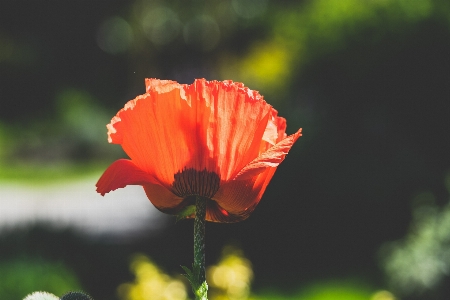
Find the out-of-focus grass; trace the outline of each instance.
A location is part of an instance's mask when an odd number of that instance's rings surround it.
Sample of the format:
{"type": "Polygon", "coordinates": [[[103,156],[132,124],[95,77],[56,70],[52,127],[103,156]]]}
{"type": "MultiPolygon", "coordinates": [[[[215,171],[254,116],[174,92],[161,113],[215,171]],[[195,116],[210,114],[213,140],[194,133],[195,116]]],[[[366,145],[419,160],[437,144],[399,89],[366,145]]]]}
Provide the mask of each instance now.
{"type": "Polygon", "coordinates": [[[45,165],[39,164],[30,164],[22,163],[8,164],[0,162],[0,183],[20,183],[36,185],[59,183],[72,180],[95,175],[95,174],[99,174],[106,169],[108,163],[95,162],[91,163],[82,163],[78,164],[74,163],[62,163],[45,165]]]}
{"type": "Polygon", "coordinates": [[[251,299],[258,300],[370,300],[373,295],[374,291],[366,286],[358,283],[344,280],[345,281],[328,281],[315,283],[291,293],[278,290],[264,290],[252,297],[251,299]]]}
{"type": "Polygon", "coordinates": [[[31,120],[26,125],[19,122],[13,123],[3,123],[0,119],[0,182],[17,182],[29,184],[43,184],[75,179],[102,172],[114,159],[124,153],[119,146],[113,147],[107,142],[107,132],[106,125],[113,113],[105,110],[97,105],[98,100],[85,90],[73,88],[61,88],[55,97],[56,113],[46,118],[31,120]]]}

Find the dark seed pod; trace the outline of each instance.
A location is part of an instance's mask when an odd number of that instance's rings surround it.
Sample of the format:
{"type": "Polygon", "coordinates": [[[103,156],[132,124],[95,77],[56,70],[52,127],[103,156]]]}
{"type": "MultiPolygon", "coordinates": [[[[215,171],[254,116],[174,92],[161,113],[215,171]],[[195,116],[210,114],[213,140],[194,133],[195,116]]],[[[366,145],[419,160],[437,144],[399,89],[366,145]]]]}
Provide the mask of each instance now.
{"type": "Polygon", "coordinates": [[[93,298],[88,295],[81,292],[69,292],[61,297],[60,300],[93,300],[93,298]]]}

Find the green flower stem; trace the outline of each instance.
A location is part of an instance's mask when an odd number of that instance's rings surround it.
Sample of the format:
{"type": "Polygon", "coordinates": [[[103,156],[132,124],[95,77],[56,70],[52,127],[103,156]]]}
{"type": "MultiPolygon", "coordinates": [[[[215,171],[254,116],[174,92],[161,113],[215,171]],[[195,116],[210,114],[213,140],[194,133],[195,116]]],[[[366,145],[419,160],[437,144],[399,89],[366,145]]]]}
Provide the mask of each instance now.
{"type": "Polygon", "coordinates": [[[198,270],[198,275],[197,282],[201,284],[201,289],[196,291],[196,299],[207,299],[206,292],[207,294],[207,289],[205,273],[205,226],[206,206],[207,198],[196,196],[196,210],[194,224],[194,270],[198,270]],[[204,288],[206,285],[206,291],[204,288]]]}
{"type": "MultiPolygon", "coordinates": [[[[205,275],[205,228],[206,206],[208,198],[196,196],[194,227],[194,261],[192,270],[182,265],[182,267],[186,274],[184,274],[191,284],[193,292],[196,300],[207,300],[207,292],[208,288],[205,275]]],[[[192,208],[188,208],[187,210],[178,215],[177,219],[181,219],[186,216],[191,214],[192,208]]]]}
{"type": "Polygon", "coordinates": [[[205,227],[206,205],[206,199],[200,196],[196,196],[196,211],[194,223],[194,265],[199,271],[199,282],[205,281],[205,227]]]}

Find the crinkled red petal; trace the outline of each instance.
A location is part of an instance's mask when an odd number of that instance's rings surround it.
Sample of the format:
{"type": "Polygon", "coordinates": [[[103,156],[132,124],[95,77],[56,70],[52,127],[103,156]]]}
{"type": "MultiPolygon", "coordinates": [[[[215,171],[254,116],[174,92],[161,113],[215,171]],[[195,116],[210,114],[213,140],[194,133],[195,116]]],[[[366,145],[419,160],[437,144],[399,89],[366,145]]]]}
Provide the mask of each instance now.
{"type": "Polygon", "coordinates": [[[284,159],[295,142],[301,135],[302,129],[299,129],[296,133],[289,136],[285,138],[276,144],[260,155],[242,169],[233,180],[244,180],[249,179],[257,175],[263,171],[267,168],[272,167],[277,167],[284,159]]]}
{"type": "MultiPolygon", "coordinates": [[[[97,183],[97,191],[103,195],[112,190],[131,184],[142,185],[150,201],[160,210],[167,213],[176,214],[187,205],[192,202],[191,195],[182,195],[174,192],[175,174],[180,174],[187,170],[217,174],[220,181],[219,189],[207,204],[206,220],[216,222],[235,222],[247,218],[259,202],[278,165],[282,162],[292,146],[301,135],[301,130],[290,136],[286,136],[286,119],[277,116],[277,111],[264,101],[258,92],[250,90],[242,84],[229,81],[208,81],[200,78],[190,85],[183,85],[169,80],[146,79],[146,93],[128,102],[107,125],[109,142],[120,144],[131,160],[118,160],[108,168],[97,183]]],[[[198,183],[183,182],[182,189],[194,194],[198,183]],[[185,189],[186,183],[193,184],[185,189]]]]}
{"type": "Polygon", "coordinates": [[[141,185],[149,183],[158,183],[153,177],[142,170],[137,166],[130,160],[124,159],[119,159],[111,164],[105,171],[100,178],[96,184],[97,190],[102,196],[109,192],[117,189],[122,188],[128,185],[141,185]]]}
{"type": "Polygon", "coordinates": [[[213,199],[221,209],[212,211],[209,215],[209,220],[208,217],[208,211],[207,214],[207,220],[215,222],[236,222],[246,219],[253,211],[260,200],[268,184],[272,178],[276,170],[274,167],[269,167],[253,178],[245,180],[232,180],[224,184],[218,191],[213,199]],[[226,212],[225,214],[222,210],[226,212]]]}
{"type": "Polygon", "coordinates": [[[276,112],[258,93],[247,88],[242,84],[229,81],[207,81],[201,78],[190,85],[182,85],[172,81],[164,81],[153,79],[147,79],[147,93],[128,102],[111,121],[108,127],[109,142],[120,144],[136,165],[162,182],[167,185],[172,183],[174,174],[186,168],[216,172],[222,180],[229,180],[260,153],[261,140],[266,137],[269,118],[276,112]]]}

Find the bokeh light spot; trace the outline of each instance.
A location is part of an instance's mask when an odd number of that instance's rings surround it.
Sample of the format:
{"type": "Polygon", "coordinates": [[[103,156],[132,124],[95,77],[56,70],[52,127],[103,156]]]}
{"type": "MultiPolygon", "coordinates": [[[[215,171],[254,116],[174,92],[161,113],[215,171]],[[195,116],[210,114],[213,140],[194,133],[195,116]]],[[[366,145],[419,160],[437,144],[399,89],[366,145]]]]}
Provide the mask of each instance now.
{"type": "Polygon", "coordinates": [[[109,18],[102,23],[97,33],[97,43],[100,48],[104,51],[111,54],[119,54],[127,51],[131,45],[133,38],[133,32],[131,26],[122,18],[117,16],[109,18]]]}
{"type": "Polygon", "coordinates": [[[0,36],[0,62],[10,60],[13,54],[15,49],[14,44],[12,40],[5,37],[0,36]]]}
{"type": "Polygon", "coordinates": [[[187,44],[199,50],[206,52],[213,50],[217,45],[220,40],[220,30],[218,25],[215,19],[210,16],[206,15],[201,15],[196,17],[190,21],[184,26],[183,30],[183,34],[186,44],[187,44]]]}
{"type": "Polygon", "coordinates": [[[175,39],[179,34],[181,30],[181,25],[182,25],[175,12],[169,8],[161,6],[156,8],[152,9],[145,13],[142,19],[142,26],[145,33],[148,39],[157,45],[165,45],[169,43],[175,39]]]}
{"type": "Polygon", "coordinates": [[[371,299],[369,300],[396,300],[395,296],[390,292],[385,290],[381,290],[383,291],[378,291],[372,295],[371,299]]]}
{"type": "Polygon", "coordinates": [[[246,19],[250,19],[261,15],[265,12],[267,8],[268,0],[232,0],[232,6],[237,15],[241,17],[246,19]]]}

